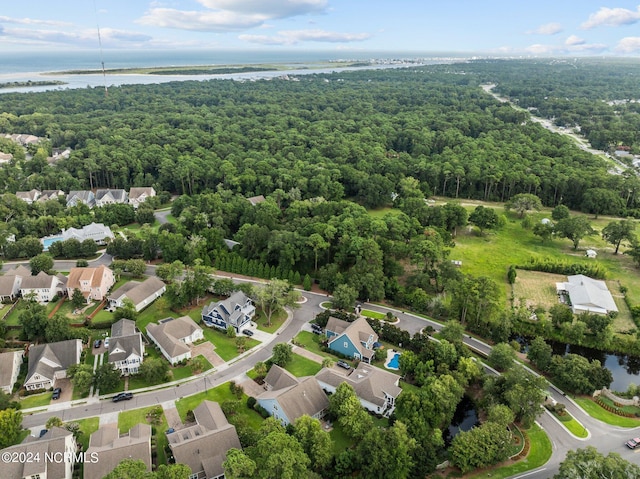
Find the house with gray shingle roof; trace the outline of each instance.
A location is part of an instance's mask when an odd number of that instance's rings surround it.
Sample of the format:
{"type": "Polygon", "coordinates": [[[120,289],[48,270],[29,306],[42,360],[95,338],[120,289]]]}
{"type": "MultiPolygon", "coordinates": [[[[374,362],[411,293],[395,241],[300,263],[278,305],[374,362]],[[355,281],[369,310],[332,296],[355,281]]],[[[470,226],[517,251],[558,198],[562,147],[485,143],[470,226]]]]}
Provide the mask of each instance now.
{"type": "Polygon", "coordinates": [[[75,228],[63,229],[61,233],[63,240],[76,239],[81,242],[88,239],[92,240],[99,245],[103,245],[107,243],[107,240],[113,240],[115,237],[109,226],[105,226],[104,224],[92,222],[92,223],[81,228],[75,228]]]}
{"type": "Polygon", "coordinates": [[[137,330],[134,321],[123,318],[112,325],[111,330],[111,336],[109,340],[108,357],[108,361],[113,364],[114,368],[119,369],[122,375],[134,374],[138,372],[144,357],[144,345],[141,332],[137,330]]]}
{"type": "Polygon", "coordinates": [[[50,275],[42,271],[35,276],[30,275],[22,277],[22,281],[20,287],[20,292],[23,298],[32,297],[40,303],[50,302],[55,296],[63,294],[66,289],[67,278],[63,275],[50,275]]]}
{"type": "Polygon", "coordinates": [[[595,280],[584,275],[570,275],[566,283],[556,283],[556,287],[557,291],[560,296],[565,295],[569,296],[570,305],[574,314],[586,312],[600,314],[606,314],[619,311],[616,304],[604,281],[595,280]]]}
{"type": "Polygon", "coordinates": [[[179,428],[174,432],[166,435],[176,463],[186,464],[192,471],[190,478],[195,478],[199,479],[224,478],[224,471],[223,464],[226,459],[227,451],[232,448],[242,449],[235,427],[228,422],[219,404],[206,400],[193,410],[196,424],[188,427],[179,428]]]}
{"type": "Polygon", "coordinates": [[[122,204],[127,203],[128,198],[127,193],[124,189],[97,189],[95,195],[95,206],[100,207],[111,204],[122,204]]]}
{"type": "Polygon", "coordinates": [[[173,365],[178,363],[183,360],[187,360],[191,358],[191,349],[189,345],[199,340],[204,339],[203,331],[189,316],[183,316],[178,318],[167,318],[161,321],[157,324],[151,323],[147,325],[147,333],[149,337],[158,347],[167,360],[173,365]]]}
{"type": "Polygon", "coordinates": [[[166,284],[156,276],[151,276],[142,282],[136,281],[129,281],[114,291],[108,296],[109,306],[112,309],[124,306],[124,300],[128,299],[132,301],[135,307],[136,311],[140,311],[152,303],[166,291],[166,284]]]}
{"type": "Polygon", "coordinates": [[[250,205],[255,206],[267,200],[266,199],[263,195],[257,195],[259,196],[255,196],[247,198],[247,200],[252,204],[250,205]]]}
{"type": "Polygon", "coordinates": [[[89,208],[93,208],[95,205],[95,196],[93,192],[89,190],[73,190],[75,191],[70,191],[66,198],[67,207],[71,207],[75,206],[80,203],[86,204],[89,208]]]}
{"type": "Polygon", "coordinates": [[[20,287],[22,283],[22,276],[13,274],[14,275],[5,275],[0,277],[0,301],[13,301],[18,295],[20,291],[20,287]]]}
{"type": "Polygon", "coordinates": [[[16,383],[23,360],[23,350],[15,351],[0,353],[0,390],[1,390],[8,394],[12,394],[14,384],[16,383]]]}
{"type": "Polygon", "coordinates": [[[27,390],[47,389],[52,387],[57,379],[61,379],[66,377],[66,371],[69,366],[79,363],[82,349],[82,343],[80,339],[74,339],[58,342],[34,346],[29,349],[28,356],[28,371],[24,385],[27,390]]]}
{"type": "Polygon", "coordinates": [[[400,376],[362,362],[354,369],[350,370],[347,374],[332,368],[324,368],[317,373],[315,377],[322,388],[329,393],[334,393],[339,385],[346,382],[353,387],[363,407],[376,414],[382,414],[388,417],[395,408],[395,401],[402,391],[399,385],[399,377],[400,376]]]}
{"type": "Polygon", "coordinates": [[[330,317],[325,328],[325,334],[329,340],[328,345],[329,348],[347,357],[370,363],[375,353],[374,346],[378,340],[378,336],[373,330],[364,317],[360,317],[352,322],[344,321],[334,317],[330,317]]]}
{"type": "Polygon", "coordinates": [[[58,200],[60,196],[65,196],[65,195],[64,191],[60,190],[43,190],[40,196],[37,201],[40,203],[51,200],[58,200]]]}
{"type": "Polygon", "coordinates": [[[329,408],[329,401],[316,378],[312,376],[297,378],[281,367],[273,365],[265,378],[265,385],[266,391],[256,397],[258,404],[264,408],[271,415],[285,426],[292,424],[301,416],[306,415],[319,419],[323,418],[329,408]]]}
{"type": "Polygon", "coordinates": [[[144,424],[138,424],[134,426],[125,434],[120,435],[117,424],[111,423],[101,427],[91,435],[88,448],[86,452],[88,456],[96,460],[84,461],[84,479],[102,479],[115,469],[122,460],[129,457],[141,460],[145,463],[147,472],[151,472],[152,468],[151,453],[151,426],[144,424]]]}
{"type": "Polygon", "coordinates": [[[240,291],[236,291],[230,297],[225,300],[214,303],[213,302],[203,308],[202,315],[203,322],[208,326],[226,330],[228,326],[233,326],[238,334],[244,326],[251,321],[255,314],[255,308],[250,298],[240,291]]]}
{"type": "Polygon", "coordinates": [[[154,188],[150,187],[131,187],[128,196],[129,205],[130,203],[136,210],[141,204],[145,202],[147,198],[154,197],[156,196],[156,192],[154,188]]]}
{"type": "Polygon", "coordinates": [[[53,427],[41,437],[29,436],[21,443],[1,450],[1,455],[7,454],[11,457],[40,458],[40,460],[24,461],[3,461],[1,475],[3,479],[72,479],[73,473],[74,461],[62,460],[65,456],[69,457],[77,452],[77,446],[73,433],[63,428],[53,427]],[[60,460],[45,460],[45,457],[60,458],[60,460]]]}
{"type": "Polygon", "coordinates": [[[41,195],[40,191],[36,189],[33,189],[29,191],[19,191],[15,193],[16,197],[24,201],[28,204],[31,204],[38,200],[41,195]]]}

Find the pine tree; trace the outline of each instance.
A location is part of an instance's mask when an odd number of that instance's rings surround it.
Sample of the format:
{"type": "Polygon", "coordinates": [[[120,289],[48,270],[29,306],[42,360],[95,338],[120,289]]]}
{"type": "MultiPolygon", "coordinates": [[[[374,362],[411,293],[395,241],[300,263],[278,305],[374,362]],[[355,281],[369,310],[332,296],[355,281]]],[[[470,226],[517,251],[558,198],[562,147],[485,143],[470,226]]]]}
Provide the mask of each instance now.
{"type": "Polygon", "coordinates": [[[303,289],[306,291],[310,291],[312,287],[312,280],[308,273],[306,274],[303,281],[303,289]]]}
{"type": "Polygon", "coordinates": [[[303,284],[302,283],[302,279],[299,271],[296,271],[294,277],[292,284],[299,285],[303,284]]]}

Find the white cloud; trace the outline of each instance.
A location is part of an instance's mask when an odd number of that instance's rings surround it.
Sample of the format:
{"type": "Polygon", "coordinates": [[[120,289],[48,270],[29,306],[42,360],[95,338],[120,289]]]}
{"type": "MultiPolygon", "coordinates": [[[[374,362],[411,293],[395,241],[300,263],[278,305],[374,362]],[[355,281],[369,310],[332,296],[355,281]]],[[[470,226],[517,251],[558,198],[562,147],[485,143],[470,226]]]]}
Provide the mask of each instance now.
{"type": "Polygon", "coordinates": [[[640,53],[640,37],[626,37],[621,39],[615,48],[616,51],[622,53],[640,53]]]}
{"type": "Polygon", "coordinates": [[[289,31],[279,31],[275,36],[261,35],[240,35],[239,39],[253,43],[259,43],[265,45],[292,45],[304,42],[318,42],[343,43],[363,41],[371,37],[369,33],[343,33],[320,30],[293,30],[289,31]]]}
{"type": "Polygon", "coordinates": [[[58,26],[70,26],[72,23],[58,21],[46,20],[41,20],[29,18],[21,18],[21,19],[4,16],[0,16],[0,23],[6,23],[28,25],[35,25],[58,26]]]}
{"type": "MultiPolygon", "coordinates": [[[[61,44],[92,48],[96,46],[98,41],[97,36],[97,31],[93,29],[80,29],[73,31],[46,30],[42,29],[6,28],[0,28],[0,35],[4,40],[9,38],[13,42],[19,41],[26,42],[33,44],[61,44]]],[[[127,31],[105,28],[100,30],[100,33],[103,46],[108,47],[119,47],[134,44],[145,44],[153,38],[147,35],[127,31]]]]}
{"type": "Polygon", "coordinates": [[[558,51],[558,47],[554,45],[533,44],[525,48],[525,52],[535,55],[547,55],[556,54],[558,51]]]}
{"type": "Polygon", "coordinates": [[[246,15],[228,11],[186,11],[163,8],[153,8],[148,11],[137,23],[159,27],[172,28],[185,30],[214,32],[215,31],[228,31],[241,30],[260,26],[269,18],[261,14],[246,15]]]}
{"type": "Polygon", "coordinates": [[[585,40],[575,35],[570,35],[565,41],[565,45],[572,46],[585,44],[586,42],[585,40]]]}
{"type": "MultiPolygon", "coordinates": [[[[525,51],[530,54],[538,56],[548,56],[572,54],[585,53],[593,54],[602,52],[607,50],[608,46],[604,44],[586,44],[583,40],[576,37],[576,40],[582,43],[568,43],[556,45],[544,44],[537,44],[531,45],[525,48],[525,51]]],[[[570,36],[567,41],[572,38],[570,36]]]]}
{"type": "Polygon", "coordinates": [[[581,28],[586,29],[591,29],[600,26],[617,26],[634,24],[640,21],[640,6],[634,11],[623,8],[615,8],[601,7],[599,11],[589,16],[588,20],[581,25],[581,28]]]}
{"type": "Polygon", "coordinates": [[[328,0],[198,0],[198,2],[207,8],[214,10],[230,11],[247,15],[261,14],[271,18],[284,18],[303,15],[313,13],[321,13],[325,11],[328,5],[328,0]]]}
{"type": "Polygon", "coordinates": [[[548,23],[540,26],[533,30],[526,32],[529,34],[552,35],[562,32],[562,28],[561,24],[553,22],[555,23],[548,23]]]}

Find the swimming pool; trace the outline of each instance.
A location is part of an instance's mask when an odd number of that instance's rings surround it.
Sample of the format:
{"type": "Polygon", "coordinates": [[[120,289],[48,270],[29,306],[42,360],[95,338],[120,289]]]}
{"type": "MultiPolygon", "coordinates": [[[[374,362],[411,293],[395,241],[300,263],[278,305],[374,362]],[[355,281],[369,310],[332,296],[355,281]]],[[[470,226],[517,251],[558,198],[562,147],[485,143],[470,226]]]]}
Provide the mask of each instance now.
{"type": "Polygon", "coordinates": [[[63,238],[60,234],[56,236],[49,236],[41,239],[41,241],[43,245],[43,251],[48,251],[48,250],[51,245],[52,244],[63,240],[63,238]]]}
{"type": "Polygon", "coordinates": [[[392,357],[385,366],[389,369],[393,369],[398,370],[399,368],[399,361],[400,353],[395,353],[393,357],[392,357]]]}

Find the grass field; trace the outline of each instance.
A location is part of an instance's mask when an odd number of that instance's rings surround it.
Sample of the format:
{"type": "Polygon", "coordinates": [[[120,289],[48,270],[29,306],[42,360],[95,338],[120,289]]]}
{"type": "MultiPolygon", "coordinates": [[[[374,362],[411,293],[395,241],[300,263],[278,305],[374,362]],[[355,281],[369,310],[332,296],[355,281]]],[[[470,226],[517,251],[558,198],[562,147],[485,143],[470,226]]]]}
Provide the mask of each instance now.
{"type": "Polygon", "coordinates": [[[601,407],[590,398],[586,397],[573,397],[574,401],[592,417],[608,424],[616,426],[632,428],[640,426],[640,420],[636,419],[619,416],[606,410],[601,407]]]}
{"type": "Polygon", "coordinates": [[[387,316],[383,313],[378,312],[365,309],[364,308],[361,312],[362,316],[368,317],[369,318],[381,320],[385,320],[387,316]]]}
{"type": "Polygon", "coordinates": [[[292,355],[292,359],[285,367],[285,369],[297,377],[313,376],[322,369],[322,365],[318,363],[300,355],[293,353],[292,355]]]}
{"type": "Polygon", "coordinates": [[[553,412],[552,413],[562,424],[567,430],[577,437],[582,438],[586,438],[588,435],[587,430],[574,418],[569,413],[565,411],[565,415],[559,416],[553,412]]]}
{"type": "Polygon", "coordinates": [[[83,447],[82,451],[86,451],[88,447],[90,436],[95,431],[99,428],[99,417],[94,417],[69,422],[77,422],[80,426],[81,434],[78,441],[83,447]]]}
{"type": "Polygon", "coordinates": [[[52,392],[46,392],[44,393],[27,396],[20,399],[21,409],[26,409],[49,405],[51,401],[52,392]]]}
{"type": "Polygon", "coordinates": [[[294,339],[296,343],[302,346],[309,351],[319,355],[326,358],[336,361],[337,357],[330,354],[321,350],[320,345],[320,339],[323,337],[307,331],[301,331],[294,339]]]}
{"type": "MultiPolygon", "coordinates": [[[[118,427],[121,434],[127,433],[129,429],[137,424],[150,424],[146,416],[156,407],[160,407],[159,405],[147,408],[121,412],[118,417],[118,427]]],[[[160,464],[166,464],[166,460],[165,447],[169,444],[165,433],[168,428],[168,424],[164,414],[164,412],[161,417],[161,424],[151,427],[155,428],[155,433],[158,462],[160,464]]]]}
{"type": "Polygon", "coordinates": [[[518,268],[516,280],[513,286],[514,294],[517,303],[519,304],[521,300],[525,300],[525,306],[534,308],[541,307],[548,311],[552,307],[558,303],[558,299],[556,291],[556,282],[565,282],[567,276],[541,272],[521,270],[518,268]]]}

